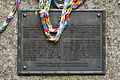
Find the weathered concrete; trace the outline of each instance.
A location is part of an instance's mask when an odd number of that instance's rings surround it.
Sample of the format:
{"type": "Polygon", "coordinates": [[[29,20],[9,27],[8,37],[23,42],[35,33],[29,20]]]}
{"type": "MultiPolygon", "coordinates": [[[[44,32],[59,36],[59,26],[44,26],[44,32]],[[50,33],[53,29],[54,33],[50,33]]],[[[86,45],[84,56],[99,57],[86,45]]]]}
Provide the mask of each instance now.
{"type": "MultiPolygon", "coordinates": [[[[13,20],[9,25],[4,33],[0,34],[0,80],[120,80],[120,5],[117,4],[116,0],[87,0],[87,2],[81,7],[84,8],[91,8],[102,9],[106,9],[106,30],[107,51],[106,62],[107,63],[106,66],[107,67],[106,70],[107,70],[106,75],[80,75],[62,76],[55,76],[57,75],[51,76],[18,76],[17,73],[17,31],[18,33],[17,26],[17,16],[16,14],[13,20]]],[[[0,0],[0,23],[2,23],[10,11],[15,0],[0,0]]],[[[22,9],[36,9],[38,8],[37,4],[38,6],[37,0],[22,0],[21,4],[19,8],[22,9]]]]}

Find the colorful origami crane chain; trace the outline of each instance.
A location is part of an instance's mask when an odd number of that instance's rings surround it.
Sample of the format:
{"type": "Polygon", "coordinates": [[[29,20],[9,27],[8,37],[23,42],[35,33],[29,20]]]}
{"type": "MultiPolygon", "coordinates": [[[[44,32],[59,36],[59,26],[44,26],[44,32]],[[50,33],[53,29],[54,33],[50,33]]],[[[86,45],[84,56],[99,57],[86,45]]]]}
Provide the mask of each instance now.
{"type": "Polygon", "coordinates": [[[48,38],[48,40],[56,42],[58,41],[63,31],[67,26],[69,21],[69,16],[73,8],[75,9],[76,8],[80,5],[86,1],[84,0],[65,0],[64,3],[65,4],[59,4],[54,0],[55,5],[59,8],[63,8],[62,11],[61,19],[59,24],[59,28],[58,29],[54,29],[51,24],[50,22],[49,11],[50,6],[51,2],[51,0],[39,0],[39,6],[41,15],[40,15],[42,22],[43,28],[44,26],[44,31],[46,35],[48,38]],[[57,33],[55,34],[57,35],[53,36],[49,33],[52,32],[57,33]],[[67,9],[68,7],[68,11],[67,9]]]}
{"type": "Polygon", "coordinates": [[[13,6],[11,11],[7,17],[3,24],[0,28],[0,32],[2,32],[7,26],[11,21],[12,20],[14,15],[18,8],[20,3],[20,0],[16,0],[13,6]]]}
{"type": "MultiPolygon", "coordinates": [[[[78,6],[85,2],[85,0],[65,0],[64,3],[65,4],[59,4],[54,0],[55,5],[59,8],[63,8],[62,11],[61,19],[59,24],[59,28],[57,29],[55,29],[53,28],[51,23],[50,22],[49,11],[51,3],[51,0],[39,0],[39,4],[40,14],[42,24],[44,28],[45,35],[47,36],[48,40],[56,42],[58,41],[63,31],[67,26],[69,21],[69,16],[73,8],[74,9],[78,7],[78,6]],[[49,33],[52,32],[57,33],[55,34],[57,35],[53,36],[49,33]],[[67,9],[68,7],[68,11],[67,9]]],[[[12,20],[14,15],[18,8],[21,1],[22,0],[16,0],[12,8],[11,12],[10,12],[2,26],[0,28],[0,32],[2,32],[7,26],[11,21],[12,20]]]]}

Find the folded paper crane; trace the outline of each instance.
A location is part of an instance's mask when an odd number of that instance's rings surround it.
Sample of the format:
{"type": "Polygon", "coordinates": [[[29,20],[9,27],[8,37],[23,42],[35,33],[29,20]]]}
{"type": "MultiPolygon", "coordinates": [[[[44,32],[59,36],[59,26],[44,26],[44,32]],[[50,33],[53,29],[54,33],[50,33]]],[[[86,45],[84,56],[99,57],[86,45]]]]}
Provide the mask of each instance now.
{"type": "MultiPolygon", "coordinates": [[[[44,28],[44,32],[47,37],[47,40],[51,41],[56,42],[58,41],[62,33],[67,26],[69,21],[70,21],[69,18],[70,12],[71,14],[72,9],[75,9],[76,8],[85,2],[85,0],[65,0],[64,3],[65,4],[59,4],[55,1],[57,0],[53,0],[55,4],[58,8],[63,8],[62,10],[61,19],[59,25],[60,26],[56,29],[53,28],[51,23],[50,22],[49,11],[51,3],[52,0],[39,0],[39,4],[40,14],[42,24],[44,28]],[[54,36],[51,35],[50,32],[56,33],[56,35],[54,36]]],[[[4,32],[3,31],[7,26],[13,18],[14,15],[18,8],[21,1],[22,0],[16,0],[13,6],[11,11],[3,24],[0,28],[0,32],[4,32]]]]}

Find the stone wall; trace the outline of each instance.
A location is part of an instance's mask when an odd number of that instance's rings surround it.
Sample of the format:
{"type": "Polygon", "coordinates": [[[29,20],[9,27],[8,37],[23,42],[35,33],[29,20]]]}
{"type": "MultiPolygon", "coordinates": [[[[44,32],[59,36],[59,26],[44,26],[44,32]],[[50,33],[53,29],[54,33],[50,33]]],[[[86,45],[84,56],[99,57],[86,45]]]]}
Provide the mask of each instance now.
{"type": "MultiPolygon", "coordinates": [[[[93,9],[106,9],[106,43],[107,47],[106,52],[107,50],[106,57],[106,75],[78,75],[60,76],[55,76],[57,75],[49,76],[18,76],[17,73],[17,34],[18,30],[17,23],[17,13],[15,16],[13,20],[6,29],[4,33],[0,34],[0,80],[120,80],[120,5],[117,4],[116,0],[87,0],[87,2],[83,5],[81,6],[82,10],[83,8],[88,9],[92,8],[93,9]]],[[[0,0],[0,23],[2,26],[2,23],[5,19],[13,5],[15,0],[0,0]]],[[[38,0],[22,0],[19,8],[22,9],[38,9],[38,0]]],[[[52,8],[54,7],[53,5],[52,8]]]]}

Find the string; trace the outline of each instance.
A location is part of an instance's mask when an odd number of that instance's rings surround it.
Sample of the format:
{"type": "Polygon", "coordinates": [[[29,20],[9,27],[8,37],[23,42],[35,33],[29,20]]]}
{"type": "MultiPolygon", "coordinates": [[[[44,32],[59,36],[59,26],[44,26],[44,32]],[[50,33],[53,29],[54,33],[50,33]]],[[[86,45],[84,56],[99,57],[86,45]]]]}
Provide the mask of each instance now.
{"type": "Polygon", "coordinates": [[[39,0],[39,4],[40,14],[42,15],[40,15],[42,22],[42,24],[44,28],[45,35],[47,36],[48,40],[56,42],[58,41],[62,33],[67,26],[69,21],[70,21],[69,18],[69,16],[73,8],[75,9],[76,8],[85,2],[85,0],[65,0],[64,3],[65,4],[59,4],[54,0],[53,0],[55,4],[58,8],[64,8],[62,10],[61,19],[59,24],[59,28],[55,29],[53,28],[50,22],[49,12],[51,1],[52,0],[39,0]],[[57,33],[55,34],[57,35],[53,36],[49,33],[52,32],[57,33]],[[68,11],[67,9],[68,7],[68,11]]]}
{"type": "MultiPolygon", "coordinates": [[[[80,5],[84,3],[86,1],[84,0],[65,0],[64,3],[65,4],[59,4],[55,1],[57,0],[53,0],[55,4],[58,8],[63,8],[62,10],[61,19],[59,24],[59,28],[55,29],[53,28],[51,23],[50,22],[49,11],[51,3],[51,0],[39,0],[39,4],[40,14],[42,24],[44,28],[44,32],[48,39],[46,40],[57,42],[59,39],[62,33],[67,26],[70,20],[69,21],[69,16],[73,8],[75,9],[76,8],[80,5]],[[52,32],[57,33],[55,34],[57,35],[53,36],[49,33],[52,32]],[[67,9],[68,7],[68,11],[67,9]]],[[[3,24],[0,28],[0,32],[3,32],[4,30],[12,20],[15,14],[18,9],[19,5],[21,1],[22,0],[16,0],[13,6],[11,11],[7,17],[3,24]]]]}
{"type": "Polygon", "coordinates": [[[0,32],[3,32],[4,30],[12,20],[18,8],[21,1],[22,0],[16,0],[15,3],[14,3],[10,13],[9,14],[3,24],[0,28],[0,32]]]}

